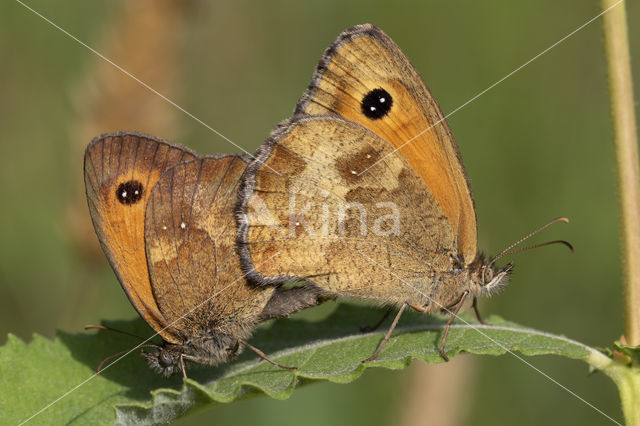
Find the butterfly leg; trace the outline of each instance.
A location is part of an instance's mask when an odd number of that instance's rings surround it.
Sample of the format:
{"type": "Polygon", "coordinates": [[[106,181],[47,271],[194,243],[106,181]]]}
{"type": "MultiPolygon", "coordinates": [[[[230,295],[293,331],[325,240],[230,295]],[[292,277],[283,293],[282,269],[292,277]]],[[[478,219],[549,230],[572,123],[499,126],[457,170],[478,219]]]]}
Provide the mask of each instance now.
{"type": "Polygon", "coordinates": [[[472,307],[476,316],[477,320],[482,324],[485,325],[487,324],[483,319],[479,312],[479,310],[477,304],[477,298],[478,297],[474,296],[472,307]]]}
{"type": "Polygon", "coordinates": [[[292,367],[284,366],[268,358],[265,353],[241,339],[240,342],[242,344],[246,347],[250,349],[258,355],[259,357],[275,366],[286,370],[295,370],[298,368],[296,367],[292,367]]]}
{"type": "Polygon", "coordinates": [[[372,361],[376,359],[384,346],[390,338],[392,333],[396,326],[402,314],[408,305],[404,303],[398,312],[393,322],[387,332],[384,338],[376,350],[373,355],[366,359],[361,362],[364,363],[372,361]]]}
{"type": "Polygon", "coordinates": [[[362,326],[361,325],[360,330],[362,333],[366,333],[374,331],[378,329],[382,324],[390,315],[392,313],[393,309],[392,307],[389,307],[383,316],[377,323],[372,326],[362,326]]]}
{"type": "Polygon", "coordinates": [[[469,292],[467,289],[462,295],[459,301],[456,306],[455,311],[451,315],[447,322],[445,330],[442,339],[441,338],[440,353],[441,357],[446,361],[449,361],[449,359],[445,352],[446,341],[450,327],[452,323],[457,316],[469,292]]]}
{"type": "Polygon", "coordinates": [[[184,361],[183,354],[180,354],[179,359],[179,364],[183,374],[183,378],[187,378],[186,370],[184,361]]]}

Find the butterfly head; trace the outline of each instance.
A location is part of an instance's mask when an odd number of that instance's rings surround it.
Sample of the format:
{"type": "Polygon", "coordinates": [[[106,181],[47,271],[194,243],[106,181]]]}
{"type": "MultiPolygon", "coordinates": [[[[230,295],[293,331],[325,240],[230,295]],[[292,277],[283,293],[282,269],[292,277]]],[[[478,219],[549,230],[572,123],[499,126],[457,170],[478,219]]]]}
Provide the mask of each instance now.
{"type": "Polygon", "coordinates": [[[208,336],[196,339],[182,345],[178,345],[166,343],[162,346],[156,347],[156,350],[152,352],[142,352],[152,370],[167,377],[182,371],[184,361],[193,361],[201,364],[216,365],[223,363],[234,357],[239,353],[241,348],[239,339],[227,334],[217,333],[213,336],[208,336]],[[183,361],[179,360],[182,356],[183,361]]]}
{"type": "Polygon", "coordinates": [[[152,352],[141,352],[142,356],[146,359],[150,368],[156,372],[166,377],[170,376],[181,371],[180,361],[181,351],[178,346],[166,344],[156,348],[156,350],[152,352]]]}
{"type": "Polygon", "coordinates": [[[470,289],[473,294],[484,296],[490,296],[499,292],[502,288],[508,284],[509,276],[513,269],[512,261],[503,267],[498,268],[493,261],[486,262],[483,255],[479,254],[473,262],[468,267],[471,276],[470,285],[470,289]]]}
{"type": "Polygon", "coordinates": [[[490,296],[497,293],[507,284],[509,276],[513,268],[512,262],[501,268],[495,267],[495,262],[499,259],[505,256],[514,254],[543,246],[560,244],[570,249],[573,254],[574,248],[569,242],[562,240],[554,240],[522,248],[514,248],[542,230],[557,222],[561,222],[568,223],[568,219],[564,217],[559,217],[550,221],[512,244],[487,262],[482,254],[478,254],[475,259],[467,268],[472,276],[470,290],[474,294],[485,296],[490,296]]]}

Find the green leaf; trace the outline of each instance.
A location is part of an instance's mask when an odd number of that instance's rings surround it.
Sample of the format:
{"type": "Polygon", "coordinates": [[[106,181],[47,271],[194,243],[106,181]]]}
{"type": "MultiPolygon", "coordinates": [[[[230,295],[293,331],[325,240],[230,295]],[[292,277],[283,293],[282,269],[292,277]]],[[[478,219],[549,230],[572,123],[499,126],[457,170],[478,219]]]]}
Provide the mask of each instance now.
{"type": "Polygon", "coordinates": [[[618,351],[629,357],[632,363],[636,365],[640,365],[640,346],[630,346],[625,344],[620,341],[615,341],[613,345],[614,350],[618,351]]]}
{"type": "MultiPolygon", "coordinates": [[[[299,319],[282,319],[260,328],[250,342],[281,364],[299,367],[296,371],[282,370],[260,360],[250,351],[245,351],[237,360],[214,368],[196,367],[188,369],[189,378],[183,381],[179,376],[166,379],[152,372],[137,353],[130,354],[95,376],[94,369],[104,357],[138,344],[136,339],[105,331],[75,334],[59,332],[53,341],[37,336],[28,344],[11,335],[6,345],[0,349],[0,417],[10,423],[18,423],[32,417],[31,424],[68,423],[160,423],[167,422],[208,406],[263,394],[279,399],[289,398],[295,387],[321,380],[344,383],[356,380],[366,368],[379,367],[401,370],[417,358],[432,363],[443,362],[439,354],[439,345],[445,322],[444,318],[424,316],[411,312],[406,312],[389,342],[374,362],[362,364],[361,360],[371,355],[387,330],[389,320],[377,331],[365,334],[360,333],[359,326],[376,323],[383,312],[367,307],[340,304],[329,318],[316,322],[299,319]]],[[[522,327],[495,317],[488,318],[489,325],[479,325],[464,316],[453,324],[447,342],[447,352],[450,357],[461,352],[492,355],[504,354],[507,350],[526,355],[554,354],[581,360],[595,359],[604,366],[609,359],[594,349],[566,338],[522,327]]],[[[145,336],[152,334],[144,322],[139,320],[111,322],[109,326],[145,336]]]]}

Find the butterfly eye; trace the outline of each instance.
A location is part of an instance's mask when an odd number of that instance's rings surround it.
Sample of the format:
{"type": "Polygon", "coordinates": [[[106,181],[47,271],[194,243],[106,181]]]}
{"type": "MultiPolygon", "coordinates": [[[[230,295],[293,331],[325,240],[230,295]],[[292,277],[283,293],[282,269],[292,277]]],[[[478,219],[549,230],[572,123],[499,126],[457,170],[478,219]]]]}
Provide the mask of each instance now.
{"type": "Polygon", "coordinates": [[[227,346],[225,349],[226,353],[230,355],[235,354],[238,352],[240,345],[239,341],[237,341],[231,346],[227,346]]]}
{"type": "Polygon", "coordinates": [[[162,351],[158,356],[158,361],[161,367],[166,368],[172,366],[174,363],[174,361],[170,354],[165,351],[162,351]]]}
{"type": "Polygon", "coordinates": [[[371,91],[366,95],[364,97],[361,103],[361,108],[364,115],[372,120],[379,119],[387,115],[392,105],[393,101],[391,95],[384,89],[379,88],[371,91]]]}
{"type": "Polygon", "coordinates": [[[493,267],[485,267],[482,272],[483,276],[483,280],[484,284],[488,284],[489,283],[493,280],[495,273],[493,267]]]}
{"type": "Polygon", "coordinates": [[[137,203],[142,197],[143,191],[143,186],[139,181],[131,180],[126,182],[119,185],[116,191],[116,197],[122,204],[129,205],[137,203]]]}

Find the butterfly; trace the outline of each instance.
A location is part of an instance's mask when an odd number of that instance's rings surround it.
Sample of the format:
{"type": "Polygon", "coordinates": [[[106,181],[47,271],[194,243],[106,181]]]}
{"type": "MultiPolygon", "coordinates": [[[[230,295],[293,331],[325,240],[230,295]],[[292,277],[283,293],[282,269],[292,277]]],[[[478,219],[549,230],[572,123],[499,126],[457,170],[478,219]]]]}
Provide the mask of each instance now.
{"type": "MultiPolygon", "coordinates": [[[[468,296],[483,296],[494,294],[506,285],[513,264],[500,268],[477,252],[477,227],[473,196],[456,142],[440,108],[415,68],[394,42],[374,25],[359,25],[344,31],[328,48],[320,60],[308,88],[297,104],[293,117],[280,124],[261,147],[245,173],[238,206],[238,242],[243,268],[250,278],[265,287],[288,280],[303,281],[332,294],[369,300],[399,308],[395,321],[375,353],[367,361],[373,360],[383,347],[404,310],[409,307],[425,313],[445,311],[456,314],[468,296]],[[267,211],[273,221],[263,221],[267,211]]],[[[446,360],[445,343],[452,315],[442,338],[440,353],[446,360]]]]}
{"type": "Polygon", "coordinates": [[[190,149],[137,133],[117,133],[99,136],[86,148],[84,166],[86,192],[90,213],[101,245],[130,301],[139,314],[164,340],[162,345],[144,345],[153,348],[152,352],[142,352],[151,368],[166,376],[181,371],[186,378],[185,361],[209,365],[222,363],[233,357],[245,346],[276,366],[289,369],[270,360],[259,350],[246,342],[257,324],[267,319],[283,316],[318,303],[317,292],[304,289],[284,289],[252,285],[245,280],[235,248],[236,231],[234,213],[238,185],[248,163],[245,157],[233,155],[200,157],[190,149]]]}

